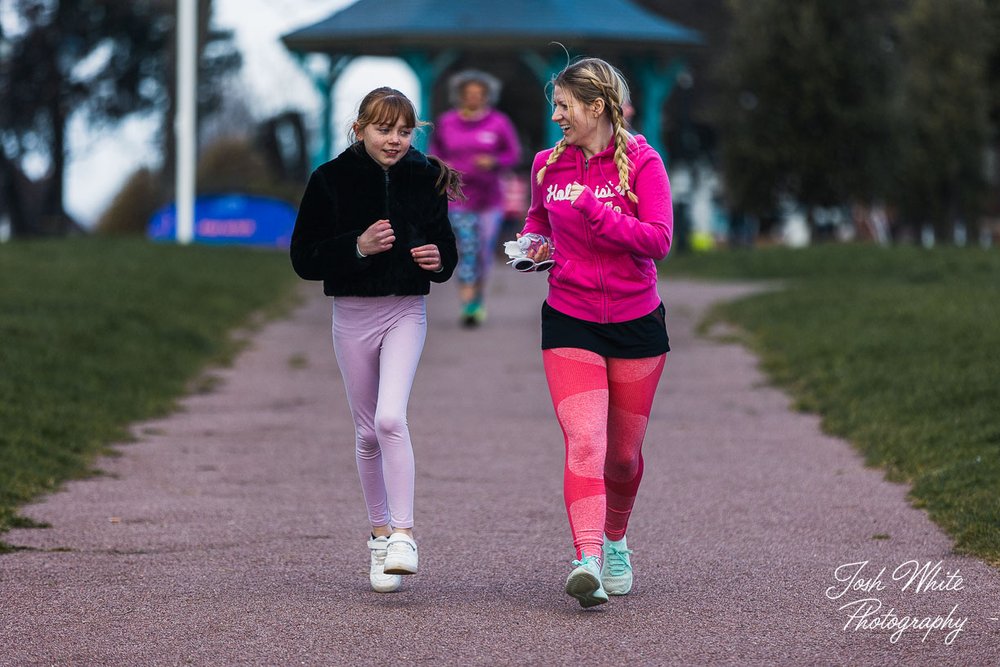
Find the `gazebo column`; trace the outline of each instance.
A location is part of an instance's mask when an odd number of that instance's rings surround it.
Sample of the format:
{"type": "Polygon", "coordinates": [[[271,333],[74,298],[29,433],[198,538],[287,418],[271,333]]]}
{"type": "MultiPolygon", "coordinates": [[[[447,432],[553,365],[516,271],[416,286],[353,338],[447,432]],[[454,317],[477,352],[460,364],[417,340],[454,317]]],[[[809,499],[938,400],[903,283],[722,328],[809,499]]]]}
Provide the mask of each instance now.
{"type": "MultiPolygon", "coordinates": [[[[323,64],[319,66],[307,62],[308,54],[294,52],[295,60],[316,88],[321,97],[320,144],[312,155],[312,165],[314,169],[333,157],[333,89],[337,80],[354,56],[330,54],[323,60],[323,64]]],[[[313,63],[317,63],[320,59],[313,59],[313,63]]]]}
{"type": "MultiPolygon", "coordinates": [[[[566,66],[567,62],[565,54],[554,56],[547,60],[534,51],[525,51],[520,54],[522,60],[533,72],[543,87],[548,85],[557,74],[566,66]]],[[[552,109],[547,104],[543,124],[545,130],[546,146],[554,146],[563,136],[559,126],[551,121],[552,109]]]]}
{"type": "MultiPolygon", "coordinates": [[[[413,71],[419,81],[420,89],[420,103],[419,114],[421,119],[425,121],[432,121],[433,110],[432,105],[432,99],[434,87],[438,79],[445,70],[459,58],[458,50],[450,49],[431,57],[424,51],[403,52],[400,56],[413,71]]],[[[430,136],[427,132],[416,133],[414,143],[417,148],[425,151],[430,136]]]]}
{"type": "Polygon", "coordinates": [[[639,119],[639,126],[649,145],[660,153],[666,163],[668,159],[662,129],[662,120],[666,103],[673,91],[678,77],[686,68],[686,62],[680,58],[675,58],[664,64],[659,64],[647,59],[641,59],[634,62],[633,67],[641,95],[641,104],[637,112],[639,119]]]}

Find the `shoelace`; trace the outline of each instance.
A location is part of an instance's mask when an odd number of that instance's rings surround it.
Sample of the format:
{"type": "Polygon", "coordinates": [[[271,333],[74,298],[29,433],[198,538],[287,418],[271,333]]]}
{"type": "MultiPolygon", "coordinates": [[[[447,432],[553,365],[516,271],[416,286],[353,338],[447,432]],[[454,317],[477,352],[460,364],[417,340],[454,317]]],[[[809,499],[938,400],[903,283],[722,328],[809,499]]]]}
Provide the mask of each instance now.
{"type": "Polygon", "coordinates": [[[632,569],[627,556],[633,552],[629,549],[619,549],[611,544],[606,544],[605,551],[606,563],[609,571],[612,576],[623,576],[627,571],[632,569]]]}
{"type": "Polygon", "coordinates": [[[576,567],[586,566],[593,562],[597,560],[597,556],[586,556],[579,560],[573,560],[572,565],[576,567]]]}

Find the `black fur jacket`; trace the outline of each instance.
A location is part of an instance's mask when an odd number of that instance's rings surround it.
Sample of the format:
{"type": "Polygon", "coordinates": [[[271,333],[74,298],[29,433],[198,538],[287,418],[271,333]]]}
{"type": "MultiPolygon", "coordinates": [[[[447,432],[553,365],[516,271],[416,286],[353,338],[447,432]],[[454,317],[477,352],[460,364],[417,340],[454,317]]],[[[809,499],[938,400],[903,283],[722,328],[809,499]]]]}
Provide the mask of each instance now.
{"type": "Polygon", "coordinates": [[[430,292],[430,282],[442,283],[450,278],[457,263],[456,243],[449,219],[447,198],[435,185],[440,168],[414,147],[397,163],[385,170],[370,157],[359,141],[334,159],[318,167],[311,176],[300,204],[291,241],[290,254],[294,270],[302,279],[323,281],[325,294],[329,296],[425,295],[430,292]],[[389,251],[361,258],[356,255],[356,240],[367,228],[380,219],[388,219],[397,238],[389,251]],[[435,273],[420,268],[410,256],[410,248],[434,243],[440,251],[443,270],[435,273]]]}

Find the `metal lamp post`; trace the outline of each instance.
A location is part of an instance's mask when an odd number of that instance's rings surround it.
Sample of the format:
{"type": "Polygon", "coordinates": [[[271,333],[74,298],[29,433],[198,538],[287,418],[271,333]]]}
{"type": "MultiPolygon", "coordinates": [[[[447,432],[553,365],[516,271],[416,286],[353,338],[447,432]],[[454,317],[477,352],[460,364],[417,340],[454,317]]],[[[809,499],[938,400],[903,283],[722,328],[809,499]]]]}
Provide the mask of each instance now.
{"type": "Polygon", "coordinates": [[[177,25],[177,110],[175,125],[177,146],[176,179],[176,237],[179,244],[189,244],[194,238],[194,208],[196,165],[196,95],[197,73],[196,67],[197,35],[197,0],[178,0],[177,25]]]}
{"type": "MultiPolygon", "coordinates": [[[[0,243],[4,243],[10,240],[13,226],[9,209],[9,202],[4,203],[7,192],[7,180],[10,176],[7,167],[6,155],[1,155],[0,160],[0,205],[0,227],[0,243]]],[[[0,25],[0,105],[6,106],[9,102],[9,91],[3,88],[10,86],[7,68],[12,49],[11,43],[5,36],[2,25],[0,25]]],[[[5,125],[7,108],[0,108],[0,129],[5,125]]]]}

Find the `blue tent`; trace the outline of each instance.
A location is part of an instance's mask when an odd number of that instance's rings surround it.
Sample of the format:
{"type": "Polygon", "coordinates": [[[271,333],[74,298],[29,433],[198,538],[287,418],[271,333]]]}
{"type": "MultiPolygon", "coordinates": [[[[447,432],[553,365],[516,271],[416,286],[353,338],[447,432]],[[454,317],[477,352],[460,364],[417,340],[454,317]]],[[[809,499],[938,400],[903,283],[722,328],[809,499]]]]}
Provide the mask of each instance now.
{"type": "MultiPolygon", "coordinates": [[[[289,248],[297,210],[286,202],[267,197],[242,194],[221,194],[198,197],[195,202],[195,224],[193,240],[198,243],[217,245],[246,245],[264,247],[289,248]]],[[[147,233],[150,240],[174,242],[176,238],[176,205],[171,203],[155,213],[149,223],[147,233]]]]}

